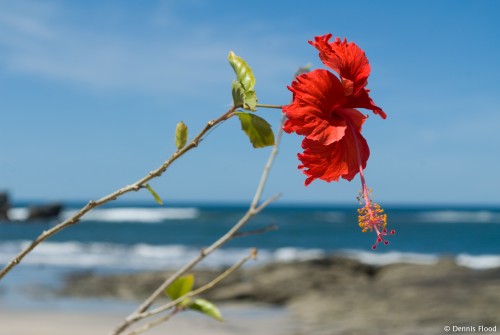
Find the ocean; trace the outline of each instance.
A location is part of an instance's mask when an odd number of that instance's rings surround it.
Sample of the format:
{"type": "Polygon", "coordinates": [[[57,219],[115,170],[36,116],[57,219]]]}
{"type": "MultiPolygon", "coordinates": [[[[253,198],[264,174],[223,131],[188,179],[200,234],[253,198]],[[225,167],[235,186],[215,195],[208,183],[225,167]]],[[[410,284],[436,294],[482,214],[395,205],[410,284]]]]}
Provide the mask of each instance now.
{"type": "MultiPolygon", "coordinates": [[[[278,229],[255,234],[245,234],[230,241],[221,249],[209,256],[199,267],[218,268],[231,265],[247,254],[250,247],[258,248],[258,264],[274,261],[289,261],[314,258],[333,253],[340,254],[373,264],[385,264],[397,262],[434,263],[441,257],[453,257],[458,264],[478,270],[500,266],[500,206],[384,206],[388,217],[388,229],[396,229],[396,235],[387,237],[391,244],[385,246],[381,244],[375,252],[371,248],[375,239],[375,233],[362,233],[358,227],[356,207],[328,205],[293,205],[273,204],[253,218],[242,231],[255,232],[272,226],[278,229]]],[[[97,209],[85,216],[81,222],[57,234],[39,246],[0,282],[0,308],[3,301],[20,303],[27,287],[58,285],[62,276],[72,271],[89,271],[112,272],[176,269],[197,255],[200,249],[209,245],[228,230],[246,211],[248,205],[226,204],[179,204],[166,206],[138,203],[116,203],[97,209]]],[[[28,243],[57,222],[38,221],[29,223],[15,222],[0,222],[0,265],[4,265],[28,243]]],[[[19,203],[9,213],[11,218],[21,220],[27,215],[27,204],[19,203]]],[[[59,219],[64,219],[82,207],[85,203],[67,203],[59,219]]]]}

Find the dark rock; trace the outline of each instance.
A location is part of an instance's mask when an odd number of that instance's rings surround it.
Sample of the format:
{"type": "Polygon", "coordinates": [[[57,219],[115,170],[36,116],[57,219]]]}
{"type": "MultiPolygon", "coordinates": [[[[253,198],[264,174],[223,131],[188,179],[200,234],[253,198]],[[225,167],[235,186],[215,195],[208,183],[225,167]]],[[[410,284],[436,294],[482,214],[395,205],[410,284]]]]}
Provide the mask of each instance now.
{"type": "MultiPolygon", "coordinates": [[[[336,287],[356,284],[365,285],[371,278],[376,270],[373,266],[363,264],[357,261],[343,258],[332,257],[319,260],[285,263],[274,263],[258,267],[252,267],[234,273],[225,279],[221,284],[206,292],[203,296],[209,299],[217,301],[230,301],[241,300],[261,302],[273,304],[284,304],[298,295],[314,290],[335,290],[336,287]]],[[[67,278],[65,287],[60,293],[81,296],[98,296],[117,297],[129,299],[141,299],[149,294],[166,278],[172,273],[166,272],[160,272],[118,275],[100,275],[88,273],[76,273],[67,278]]],[[[193,271],[196,279],[196,286],[201,286],[216,277],[221,271],[193,271]]]]}
{"type": "Polygon", "coordinates": [[[10,206],[9,197],[7,192],[1,192],[0,195],[0,220],[5,221],[9,220],[8,213],[10,206]]]}
{"type": "MultiPolygon", "coordinates": [[[[204,293],[203,297],[213,301],[229,301],[242,300],[286,305],[294,320],[294,335],[303,335],[397,334],[401,335],[422,334],[444,334],[443,326],[478,325],[489,326],[500,325],[500,268],[478,271],[458,266],[450,258],[433,265],[395,264],[378,267],[367,265],[354,260],[335,257],[327,257],[321,260],[287,263],[276,263],[245,269],[234,273],[214,288],[204,293]]],[[[67,277],[66,286],[61,293],[85,297],[92,296],[111,296],[132,299],[145,299],[170,273],[149,273],[118,275],[99,275],[84,273],[67,277]]],[[[196,271],[196,288],[202,285],[218,275],[219,271],[196,271]]]]}
{"type": "Polygon", "coordinates": [[[56,219],[59,215],[62,210],[63,206],[61,203],[55,203],[53,204],[34,206],[29,207],[29,212],[27,220],[39,220],[56,219]]]}
{"type": "Polygon", "coordinates": [[[330,291],[346,282],[362,285],[369,281],[375,271],[373,266],[367,265],[354,260],[335,257],[330,257],[319,260],[313,260],[300,262],[280,263],[275,263],[253,268],[243,271],[243,281],[235,285],[227,285],[209,293],[210,297],[215,300],[229,300],[242,299],[275,304],[285,304],[296,296],[312,290],[330,291]]]}
{"type": "Polygon", "coordinates": [[[334,290],[312,290],[293,299],[288,305],[297,320],[302,334],[443,334],[443,327],[447,325],[495,325],[500,323],[500,269],[477,271],[458,266],[448,260],[434,265],[396,264],[381,267],[376,276],[364,285],[341,285],[334,290]]]}

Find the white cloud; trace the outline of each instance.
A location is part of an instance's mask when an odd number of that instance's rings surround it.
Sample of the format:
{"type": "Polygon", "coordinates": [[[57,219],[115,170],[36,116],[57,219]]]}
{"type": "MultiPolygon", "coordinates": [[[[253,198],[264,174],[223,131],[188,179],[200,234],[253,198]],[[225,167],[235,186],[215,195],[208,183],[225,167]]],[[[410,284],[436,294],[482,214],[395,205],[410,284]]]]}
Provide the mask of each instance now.
{"type": "MultiPolygon", "coordinates": [[[[50,10],[30,7],[24,1],[22,9],[0,3],[0,48],[4,50],[0,60],[4,68],[11,72],[28,74],[84,86],[93,89],[113,89],[149,92],[188,92],[227,83],[228,68],[225,58],[230,49],[247,49],[237,36],[226,35],[221,37],[217,26],[200,26],[174,17],[165,4],[162,13],[167,13],[162,21],[157,13],[148,18],[140,17],[148,21],[141,25],[144,31],[127,32],[99,26],[98,19],[95,27],[91,16],[86,27],[72,24],[72,12],[62,7],[50,7],[50,10]]],[[[283,51],[283,57],[274,61],[266,57],[255,55],[254,66],[265,66],[267,75],[272,76],[273,73],[290,73],[298,62],[286,57],[283,51]]],[[[267,35],[260,38],[282,40],[280,36],[275,37],[267,35]]]]}

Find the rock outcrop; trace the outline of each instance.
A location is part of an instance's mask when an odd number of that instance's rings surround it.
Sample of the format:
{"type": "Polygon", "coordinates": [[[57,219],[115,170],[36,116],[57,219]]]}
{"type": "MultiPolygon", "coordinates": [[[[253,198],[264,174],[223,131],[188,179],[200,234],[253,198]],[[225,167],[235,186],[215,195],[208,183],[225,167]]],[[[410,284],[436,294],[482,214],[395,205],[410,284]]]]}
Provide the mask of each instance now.
{"type": "Polygon", "coordinates": [[[62,203],[53,203],[53,204],[33,206],[29,207],[29,211],[27,219],[28,221],[33,220],[42,220],[57,219],[61,212],[63,207],[62,203]]]}
{"type": "Polygon", "coordinates": [[[8,193],[4,192],[0,192],[0,221],[5,221],[9,220],[8,213],[10,206],[8,193]]]}
{"type": "MultiPolygon", "coordinates": [[[[394,264],[380,267],[363,264],[354,260],[336,257],[328,257],[323,259],[301,262],[269,264],[242,270],[229,277],[215,288],[202,295],[206,298],[215,301],[248,301],[284,305],[293,316],[295,335],[304,334],[312,335],[391,334],[443,334],[444,326],[500,326],[500,268],[478,271],[458,266],[452,260],[444,259],[434,265],[394,264]]],[[[129,299],[145,299],[169,273],[147,273],[120,275],[96,275],[92,273],[78,273],[67,278],[66,286],[60,293],[81,296],[119,297],[129,299]]],[[[210,271],[194,272],[198,287],[215,277],[218,272],[210,271]]]]}

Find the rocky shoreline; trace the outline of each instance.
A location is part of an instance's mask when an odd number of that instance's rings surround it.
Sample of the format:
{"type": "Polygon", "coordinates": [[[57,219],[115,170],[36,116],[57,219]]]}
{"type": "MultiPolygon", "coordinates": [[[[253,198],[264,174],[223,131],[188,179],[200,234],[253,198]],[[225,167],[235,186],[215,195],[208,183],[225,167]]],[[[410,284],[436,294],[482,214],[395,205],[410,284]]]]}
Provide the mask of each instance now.
{"type": "MultiPolygon", "coordinates": [[[[500,326],[500,268],[478,271],[459,266],[452,259],[442,259],[436,264],[430,265],[408,264],[394,264],[382,266],[367,265],[351,259],[332,256],[314,260],[286,263],[275,263],[247,268],[233,274],[222,282],[219,286],[203,294],[204,298],[217,302],[254,302],[286,306],[293,318],[295,335],[304,334],[320,335],[335,334],[340,335],[363,334],[445,334],[444,326],[459,327],[500,326]]],[[[109,297],[142,300],[159,285],[168,274],[158,272],[115,275],[99,275],[89,272],[71,274],[58,294],[85,297],[109,297]]],[[[217,276],[218,271],[194,271],[197,287],[217,276]]]]}

